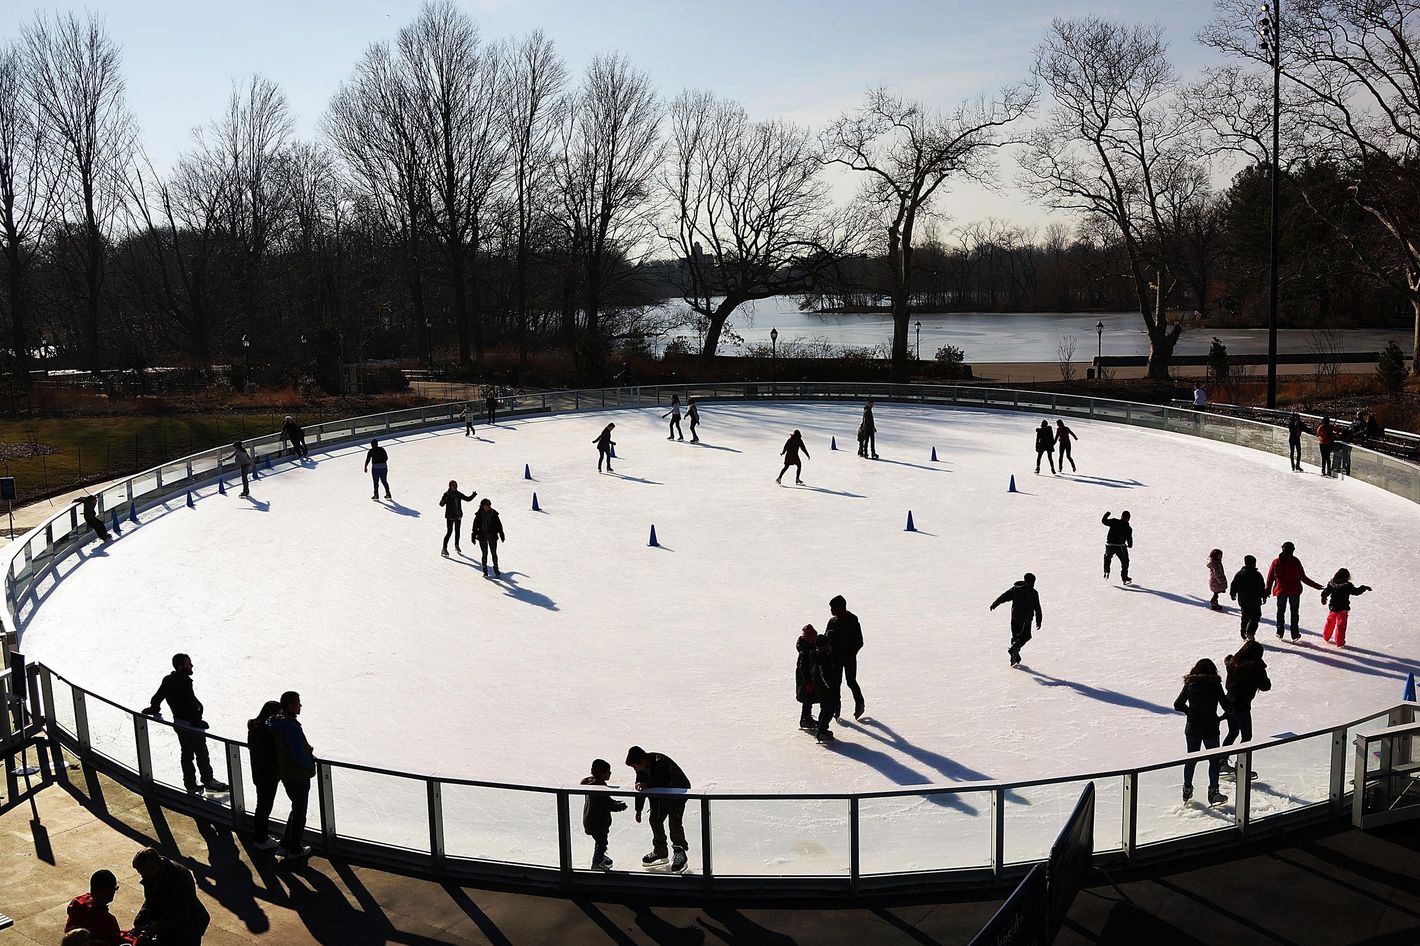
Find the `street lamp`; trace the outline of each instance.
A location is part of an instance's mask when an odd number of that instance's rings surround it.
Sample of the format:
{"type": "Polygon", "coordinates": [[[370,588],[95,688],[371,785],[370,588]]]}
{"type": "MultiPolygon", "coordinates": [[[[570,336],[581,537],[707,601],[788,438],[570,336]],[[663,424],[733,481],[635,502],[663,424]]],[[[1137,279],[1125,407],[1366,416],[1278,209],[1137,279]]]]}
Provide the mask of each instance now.
{"type": "Polygon", "coordinates": [[[39,341],[40,345],[40,352],[42,363],[43,374],[47,379],[48,375],[47,359],[48,355],[48,343],[46,339],[42,337],[39,341]]]}
{"type": "Polygon", "coordinates": [[[429,317],[424,320],[424,325],[426,332],[426,349],[427,353],[426,366],[428,370],[432,372],[433,368],[432,335],[432,321],[429,317]]]}
{"type": "Polygon", "coordinates": [[[1268,368],[1266,407],[1276,408],[1277,380],[1279,190],[1279,144],[1281,59],[1280,44],[1280,0],[1271,0],[1272,6],[1265,4],[1260,8],[1261,15],[1257,22],[1259,36],[1273,72],[1272,109],[1272,141],[1270,179],[1271,202],[1269,248],[1268,368]]]}
{"type": "Polygon", "coordinates": [[[921,323],[920,319],[915,322],[916,334],[916,360],[921,361],[920,342],[921,323]]]}
{"type": "Polygon", "coordinates": [[[1102,320],[1096,323],[1097,337],[1096,379],[1102,378],[1102,335],[1104,328],[1102,320]]]}
{"type": "Polygon", "coordinates": [[[244,350],[245,366],[247,372],[249,375],[250,365],[250,341],[248,336],[244,334],[241,339],[241,343],[244,350]]]}
{"type": "Polygon", "coordinates": [[[777,342],[778,334],[777,327],[771,329],[770,335],[771,341],[771,384],[773,390],[777,381],[777,342]]]}

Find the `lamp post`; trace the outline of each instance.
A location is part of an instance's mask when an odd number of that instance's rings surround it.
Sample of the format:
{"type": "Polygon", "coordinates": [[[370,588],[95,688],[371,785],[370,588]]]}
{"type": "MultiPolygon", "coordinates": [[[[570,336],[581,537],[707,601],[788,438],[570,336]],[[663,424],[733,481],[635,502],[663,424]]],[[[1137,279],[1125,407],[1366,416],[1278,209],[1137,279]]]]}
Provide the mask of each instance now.
{"type": "Polygon", "coordinates": [[[1271,0],[1271,5],[1262,4],[1257,25],[1263,49],[1267,55],[1273,72],[1272,107],[1272,139],[1270,177],[1269,294],[1268,313],[1268,366],[1266,407],[1276,408],[1277,380],[1278,283],[1279,257],[1279,146],[1281,58],[1280,45],[1280,0],[1271,0]]]}
{"type": "Polygon", "coordinates": [[[1096,327],[1097,333],[1097,345],[1096,376],[1097,380],[1102,379],[1102,334],[1104,329],[1104,325],[1102,321],[1097,321],[1096,327]]]}
{"type": "Polygon", "coordinates": [[[427,317],[424,321],[426,346],[426,367],[431,373],[433,369],[432,332],[432,320],[427,317]]]}
{"type": "Polygon", "coordinates": [[[241,339],[241,344],[244,350],[245,369],[249,375],[250,368],[250,341],[248,336],[244,334],[241,339]]]}
{"type": "Polygon", "coordinates": [[[915,322],[916,336],[916,360],[921,361],[920,343],[921,323],[920,319],[915,322]]]}
{"type": "Polygon", "coordinates": [[[42,371],[45,377],[48,378],[48,369],[47,365],[48,349],[48,343],[46,338],[42,337],[39,341],[42,366],[42,371]]]}
{"type": "Polygon", "coordinates": [[[771,329],[770,335],[771,341],[771,385],[772,391],[777,390],[777,340],[778,336],[777,327],[771,329]]]}
{"type": "Polygon", "coordinates": [[[307,337],[305,333],[302,333],[299,338],[301,349],[301,365],[303,372],[308,364],[307,345],[307,337]]]}

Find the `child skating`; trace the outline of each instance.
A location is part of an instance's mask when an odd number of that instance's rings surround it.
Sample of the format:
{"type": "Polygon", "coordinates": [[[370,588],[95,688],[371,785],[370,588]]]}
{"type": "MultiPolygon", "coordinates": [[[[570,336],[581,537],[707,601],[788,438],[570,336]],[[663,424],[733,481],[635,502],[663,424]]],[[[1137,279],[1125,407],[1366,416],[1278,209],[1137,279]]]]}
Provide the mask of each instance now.
{"type": "Polygon", "coordinates": [[[598,436],[592,441],[598,448],[598,473],[602,472],[602,466],[604,461],[608,473],[614,472],[611,463],[615,442],[611,440],[612,431],[615,427],[615,423],[609,423],[598,436]]]}
{"type": "MultiPolygon", "coordinates": [[[[607,871],[613,867],[613,860],[607,856],[608,836],[613,813],[628,809],[625,802],[602,793],[587,793],[584,802],[583,820],[584,832],[594,840],[594,850],[591,863],[591,869],[607,871]]],[[[611,775],[611,765],[605,760],[599,758],[592,761],[590,775],[581,779],[581,784],[605,787],[611,775]]]]}
{"type": "Polygon", "coordinates": [[[1208,582],[1210,591],[1212,595],[1209,605],[1211,610],[1218,611],[1226,610],[1219,604],[1218,596],[1228,590],[1228,584],[1222,560],[1222,550],[1214,548],[1209,554],[1207,565],[1209,577],[1208,582]]]}
{"type": "Polygon", "coordinates": [[[699,410],[695,398],[688,398],[687,417],[692,435],[691,443],[700,443],[697,431],[699,423],[699,410]]]}
{"type": "Polygon", "coordinates": [[[1240,621],[1240,634],[1243,639],[1248,640],[1254,639],[1262,614],[1262,607],[1268,597],[1266,580],[1256,566],[1256,556],[1245,555],[1243,568],[1234,575],[1229,591],[1230,597],[1238,603],[1241,616],[1240,621]]]}
{"type": "Polygon", "coordinates": [[[1356,586],[1350,582],[1351,576],[1348,569],[1340,568],[1321,592],[1321,600],[1330,607],[1324,630],[1323,639],[1330,643],[1335,633],[1335,646],[1344,647],[1350,610],[1350,599],[1354,596],[1359,596],[1373,589],[1367,585],[1356,586]]]}
{"type": "Polygon", "coordinates": [[[683,442],[684,438],[681,429],[681,408],[678,395],[673,395],[669,413],[663,414],[663,419],[670,418],[668,440],[675,439],[683,442]]]}
{"type": "Polygon", "coordinates": [[[792,465],[795,469],[795,485],[802,485],[802,461],[799,456],[801,451],[806,459],[810,456],[805,445],[800,431],[795,429],[781,450],[781,454],[785,460],[784,464],[775,482],[782,484],[782,477],[792,465]]]}

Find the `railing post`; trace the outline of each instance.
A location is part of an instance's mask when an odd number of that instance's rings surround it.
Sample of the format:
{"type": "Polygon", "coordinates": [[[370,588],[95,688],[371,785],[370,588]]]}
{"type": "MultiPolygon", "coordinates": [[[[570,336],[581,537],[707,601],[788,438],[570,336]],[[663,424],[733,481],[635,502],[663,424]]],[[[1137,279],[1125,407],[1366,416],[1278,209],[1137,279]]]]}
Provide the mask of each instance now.
{"type": "Polygon", "coordinates": [[[155,469],[155,491],[161,492],[163,485],[162,468],[160,466],[155,469]]]}
{"type": "Polygon", "coordinates": [[[243,776],[241,756],[242,744],[235,742],[224,742],[228,773],[228,780],[230,787],[230,805],[233,828],[239,828],[239,818],[246,812],[245,793],[245,784],[243,776]]]}
{"type": "Polygon", "coordinates": [[[1234,757],[1235,771],[1235,786],[1237,790],[1237,797],[1235,801],[1235,822],[1240,835],[1245,838],[1249,832],[1250,821],[1251,773],[1252,750],[1243,750],[1234,757]]]}
{"type": "Polygon", "coordinates": [[[570,889],[573,883],[573,874],[570,821],[570,796],[566,790],[559,789],[556,794],[558,838],[559,866],[562,886],[566,889],[570,889]]]}
{"type": "Polygon", "coordinates": [[[850,819],[849,823],[850,833],[850,890],[855,894],[859,893],[861,872],[860,861],[860,799],[855,795],[850,797],[850,819]]]}
{"type": "Polygon", "coordinates": [[[436,876],[442,875],[445,869],[446,854],[444,824],[442,802],[441,782],[436,779],[431,779],[426,782],[431,855],[436,876]]]}
{"type": "Polygon", "coordinates": [[[1004,866],[1004,812],[1005,808],[1004,789],[1000,788],[991,789],[990,818],[990,861],[993,875],[997,877],[1001,876],[1004,866]]]}
{"type": "Polygon", "coordinates": [[[90,750],[91,746],[85,691],[75,686],[71,686],[71,691],[75,716],[75,732],[81,758],[86,757],[90,750]]]}
{"type": "Polygon", "coordinates": [[[190,459],[186,463],[186,478],[190,483],[193,478],[193,465],[190,459]]]}
{"type": "Polygon", "coordinates": [[[135,713],[133,718],[136,752],[139,776],[142,784],[146,786],[152,784],[153,778],[150,737],[147,717],[141,713],[135,713]]]}
{"type": "Polygon", "coordinates": [[[1344,810],[1344,798],[1346,789],[1348,754],[1346,742],[1347,729],[1343,726],[1333,730],[1332,737],[1330,779],[1330,807],[1335,813],[1344,810]]]}
{"type": "Polygon", "coordinates": [[[321,824],[321,831],[326,857],[334,852],[337,835],[335,803],[333,788],[332,766],[327,762],[317,760],[318,797],[319,813],[321,824]]]}
{"type": "Polygon", "coordinates": [[[713,886],[713,850],[712,835],[711,802],[710,797],[705,797],[700,800],[701,841],[702,849],[702,871],[703,885],[707,890],[713,886]]]}
{"type": "Polygon", "coordinates": [[[1127,859],[1133,859],[1137,842],[1138,778],[1137,770],[1123,774],[1123,805],[1121,827],[1121,842],[1122,852],[1127,859]]]}

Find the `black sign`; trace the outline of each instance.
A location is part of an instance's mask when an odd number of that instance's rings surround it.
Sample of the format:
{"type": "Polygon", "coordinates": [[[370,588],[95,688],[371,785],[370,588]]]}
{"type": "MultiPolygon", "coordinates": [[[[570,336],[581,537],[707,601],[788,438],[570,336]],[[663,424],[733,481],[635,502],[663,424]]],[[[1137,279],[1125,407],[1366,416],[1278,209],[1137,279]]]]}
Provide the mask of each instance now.
{"type": "Polygon", "coordinates": [[[27,695],[25,671],[25,659],[19,651],[11,651],[9,655],[9,665],[11,672],[11,686],[16,697],[23,703],[27,701],[27,695]]]}
{"type": "Polygon", "coordinates": [[[988,923],[971,941],[970,946],[1047,946],[1048,906],[1047,871],[1045,864],[1036,864],[988,923]]]}
{"type": "Polygon", "coordinates": [[[16,485],[15,477],[0,477],[0,499],[7,500],[12,502],[17,498],[16,485]]]}

